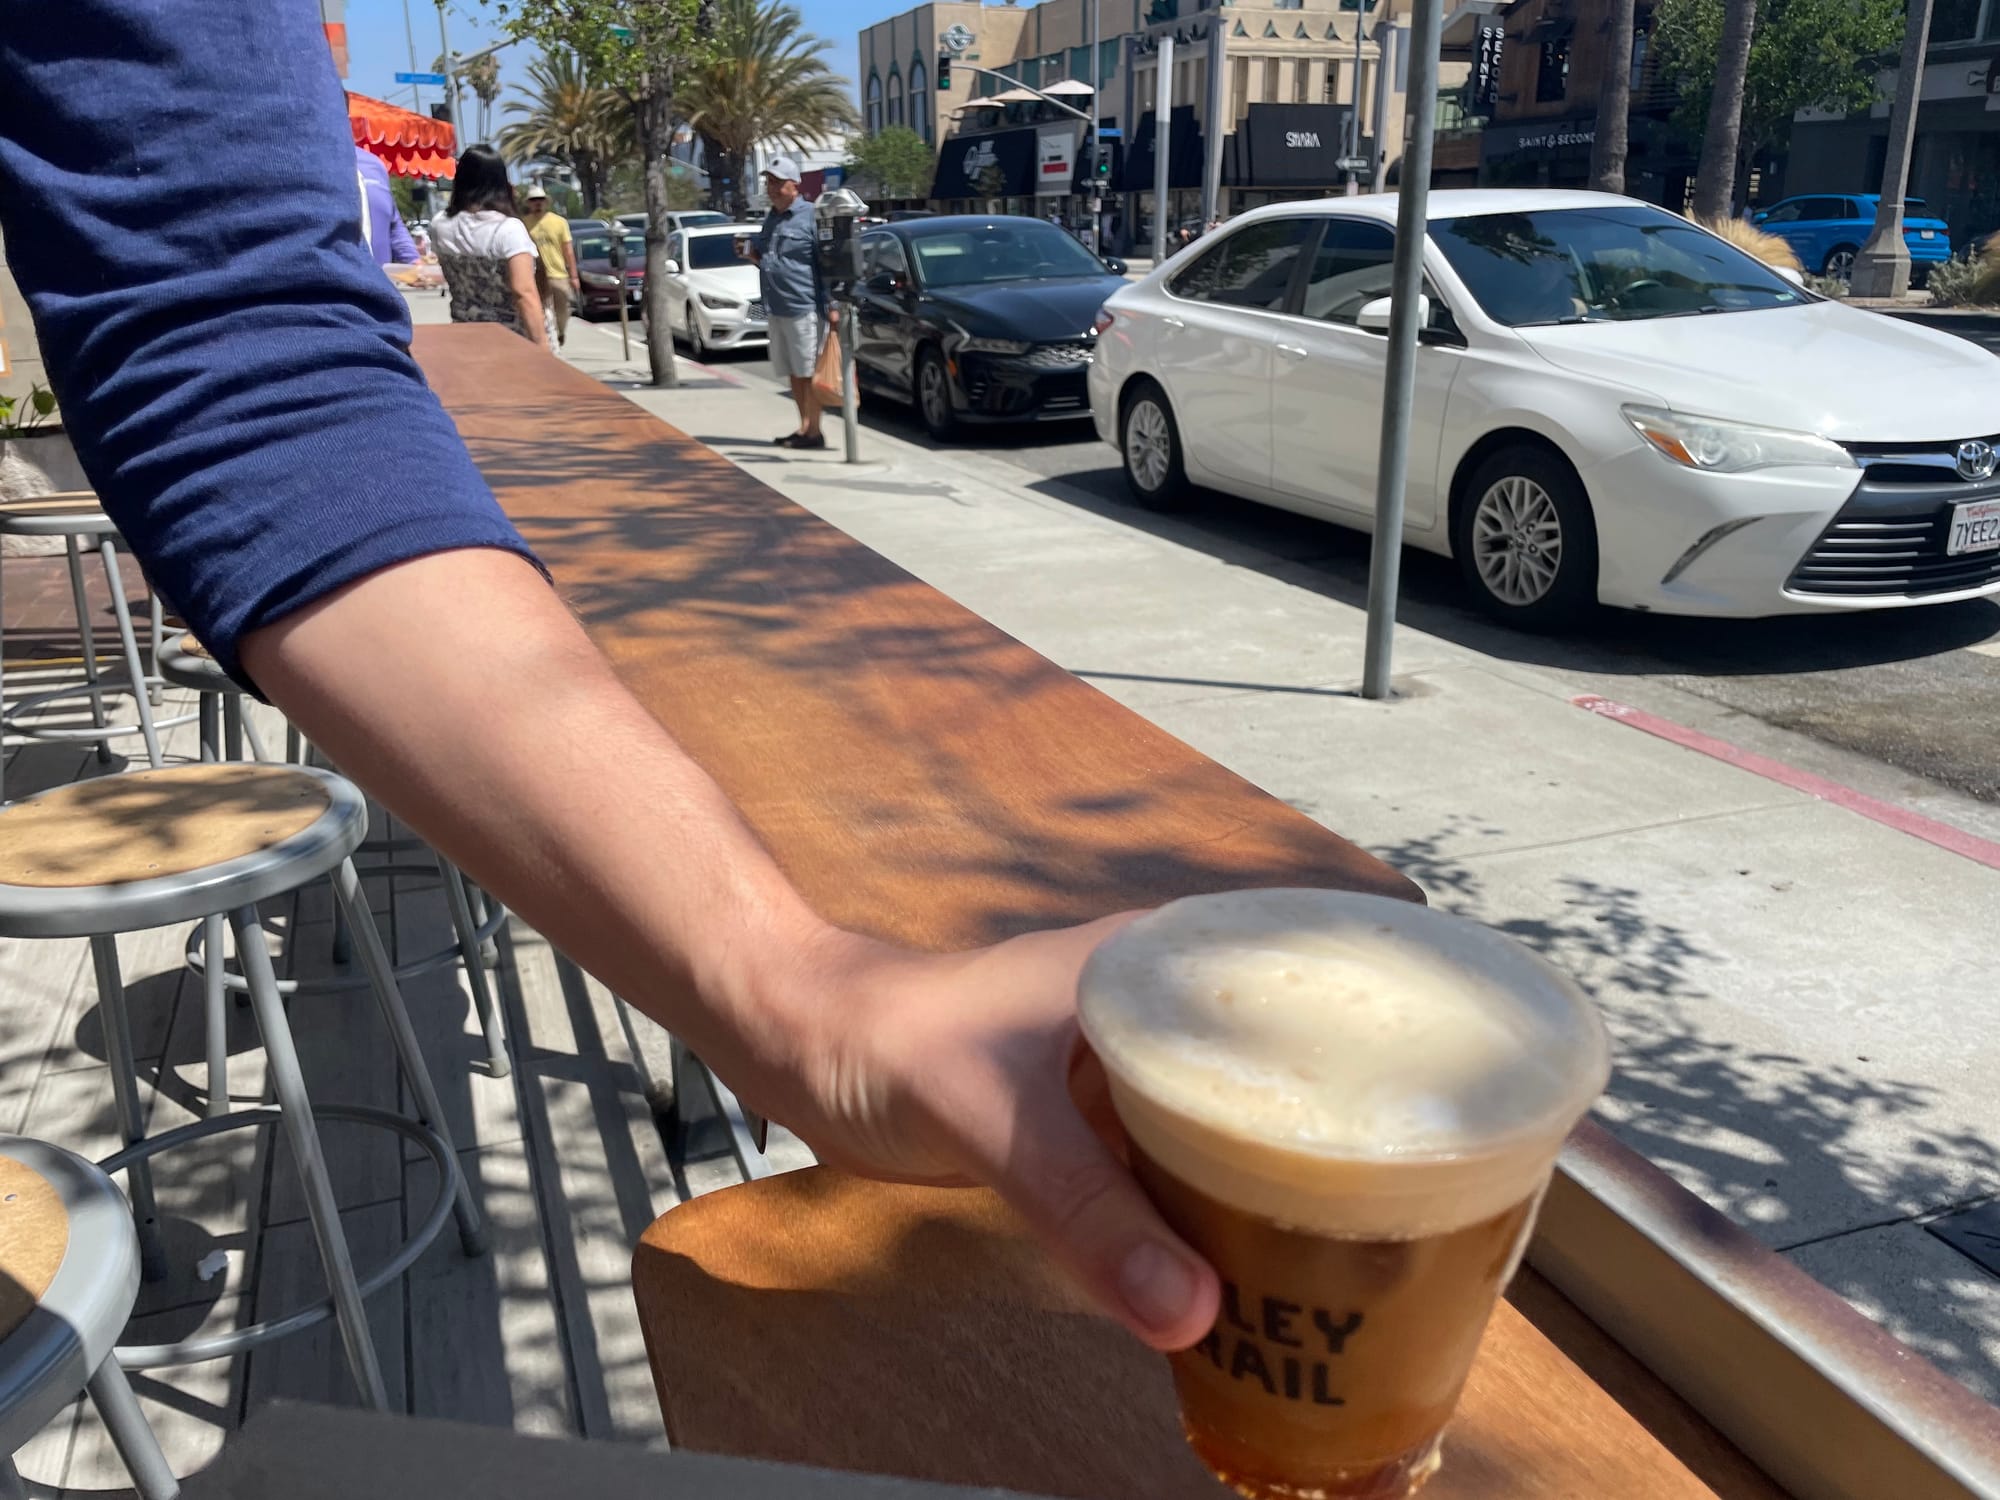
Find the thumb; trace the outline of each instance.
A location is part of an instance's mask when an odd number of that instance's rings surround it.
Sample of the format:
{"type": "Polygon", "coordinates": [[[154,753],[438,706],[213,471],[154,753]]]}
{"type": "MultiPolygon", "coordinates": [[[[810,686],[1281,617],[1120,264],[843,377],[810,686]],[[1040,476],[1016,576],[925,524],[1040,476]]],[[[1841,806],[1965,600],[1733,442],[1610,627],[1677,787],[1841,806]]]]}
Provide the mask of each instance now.
{"type": "Polygon", "coordinates": [[[1167,1226],[1134,1180],[1061,1092],[1031,1119],[1023,1118],[1006,1164],[993,1183],[1098,1304],[1146,1343],[1162,1351],[1186,1348],[1202,1338],[1216,1321],[1220,1286],[1214,1271],[1167,1226]]]}

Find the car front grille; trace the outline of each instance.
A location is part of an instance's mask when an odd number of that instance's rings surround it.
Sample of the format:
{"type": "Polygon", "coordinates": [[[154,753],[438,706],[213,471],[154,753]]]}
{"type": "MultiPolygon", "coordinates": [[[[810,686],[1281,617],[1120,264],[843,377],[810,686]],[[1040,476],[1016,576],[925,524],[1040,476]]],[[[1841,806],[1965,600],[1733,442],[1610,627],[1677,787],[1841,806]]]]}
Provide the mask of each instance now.
{"type": "Polygon", "coordinates": [[[1850,598],[1923,596],[1977,588],[2000,581],[2000,551],[1947,557],[1945,549],[1954,506],[1968,502],[2000,498],[2000,476],[1975,481],[1962,478],[1956,470],[1956,444],[1852,445],[1851,450],[1864,466],[1862,482],[1792,572],[1786,588],[1804,594],[1850,598]]]}
{"type": "Polygon", "coordinates": [[[751,300],[747,306],[747,321],[754,324],[764,324],[767,320],[767,310],[764,302],[760,300],[751,300]]]}

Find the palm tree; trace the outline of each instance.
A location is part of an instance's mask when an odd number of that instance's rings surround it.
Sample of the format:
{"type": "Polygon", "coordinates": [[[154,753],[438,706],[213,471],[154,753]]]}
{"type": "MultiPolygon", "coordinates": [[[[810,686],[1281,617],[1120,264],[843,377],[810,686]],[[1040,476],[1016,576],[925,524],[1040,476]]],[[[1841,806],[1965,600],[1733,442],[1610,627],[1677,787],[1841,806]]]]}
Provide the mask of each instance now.
{"type": "Polygon", "coordinates": [[[490,53],[463,64],[460,77],[472,90],[478,102],[480,140],[489,139],[491,132],[491,109],[501,93],[498,58],[490,53]]]}
{"type": "Polygon", "coordinates": [[[1725,0],[1715,82],[1698,165],[1692,212],[1696,218],[1718,219],[1730,214],[1733,202],[1739,138],[1757,0],[1725,0]]]}
{"type": "Polygon", "coordinates": [[[748,184],[743,180],[752,151],[761,143],[774,142],[793,147],[822,145],[857,119],[843,80],[832,73],[822,58],[830,43],[804,30],[800,10],[782,0],[719,0],[714,15],[718,44],[714,55],[682,81],[677,105],[690,124],[718,154],[709,160],[711,178],[726,177],[731,209],[739,219],[748,214],[748,184]]]}
{"type": "Polygon", "coordinates": [[[588,207],[595,209],[604,201],[606,176],[611,165],[631,153],[631,112],[616,94],[594,84],[573,52],[548,51],[527,69],[531,85],[519,90],[524,97],[506,102],[504,113],[523,117],[501,128],[496,145],[516,163],[539,157],[561,160],[575,171],[588,207]]]}
{"type": "Polygon", "coordinates": [[[1590,186],[1596,190],[1620,194],[1625,193],[1629,132],[1631,62],[1634,46],[1636,0],[1611,0],[1606,26],[1606,58],[1601,71],[1594,139],[1590,167],[1590,186]]]}

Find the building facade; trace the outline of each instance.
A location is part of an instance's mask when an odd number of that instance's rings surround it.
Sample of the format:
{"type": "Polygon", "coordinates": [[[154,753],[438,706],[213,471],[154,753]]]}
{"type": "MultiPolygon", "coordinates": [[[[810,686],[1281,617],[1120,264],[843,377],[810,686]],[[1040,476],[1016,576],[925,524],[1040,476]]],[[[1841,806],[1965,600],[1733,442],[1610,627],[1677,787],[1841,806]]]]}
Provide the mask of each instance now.
{"type": "Polygon", "coordinates": [[[1630,90],[1626,192],[1678,211],[1688,203],[1700,145],[1674,124],[1678,90],[1661,79],[1651,48],[1652,7],[1643,0],[1636,9],[1632,54],[1613,60],[1608,45],[1610,0],[1518,0],[1496,15],[1478,21],[1472,40],[1474,63],[1460,102],[1464,126],[1478,131],[1477,183],[1484,186],[1586,187],[1598,121],[1597,103],[1605,69],[1616,65],[1628,70],[1630,90]]]}
{"type": "MultiPolygon", "coordinates": [[[[1924,200],[1928,211],[1946,220],[1956,248],[1982,241],[2000,231],[2000,0],[1940,0],[1935,7],[1919,103],[1908,194],[1924,200]]],[[[1868,110],[1844,117],[1803,113],[1794,125],[1784,184],[1787,194],[1878,192],[1887,157],[1888,116],[1896,78],[1892,69],[1877,76],[1877,102],[1868,110]]]]}
{"type": "MultiPolygon", "coordinates": [[[[1035,5],[922,4],[860,33],[859,103],[866,130],[909,125],[940,150],[933,201],[941,207],[1046,214],[1083,228],[1093,202],[1103,201],[1108,244],[1145,244],[1154,215],[1155,109],[1161,39],[1174,39],[1166,215],[1170,226],[1200,218],[1207,172],[1219,178],[1214,210],[1225,215],[1272,200],[1343,191],[1349,176],[1340,165],[1354,151],[1357,107],[1361,184],[1370,188],[1401,152],[1404,106],[1395,55],[1404,0],[1357,0],[1368,9],[1346,8],[1337,0],[1047,0],[1035,5]],[[1096,117],[1105,135],[1102,175],[1090,177],[1086,121],[1034,98],[1000,101],[1012,79],[1040,91],[1060,84],[1059,98],[1096,117]],[[936,87],[937,56],[950,41],[958,58],[949,88],[936,87]]],[[[1455,86],[1468,71],[1463,63],[1446,65],[1445,86],[1455,86]]]]}

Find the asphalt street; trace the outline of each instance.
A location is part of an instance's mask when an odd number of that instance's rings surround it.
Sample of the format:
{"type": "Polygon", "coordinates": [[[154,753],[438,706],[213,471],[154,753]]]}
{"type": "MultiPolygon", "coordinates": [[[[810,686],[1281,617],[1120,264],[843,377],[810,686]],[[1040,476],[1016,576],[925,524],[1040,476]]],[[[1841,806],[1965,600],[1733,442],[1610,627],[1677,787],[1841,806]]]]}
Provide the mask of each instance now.
{"type": "MultiPolygon", "coordinates": [[[[1653,707],[1657,688],[1698,695],[1727,715],[1746,716],[2000,806],[2000,756],[1993,740],[2000,721],[2000,601],[1749,621],[1691,620],[1604,610],[1582,630],[1560,637],[1527,636],[1491,622],[1471,605],[1452,562],[1412,551],[1404,554],[1402,620],[1496,658],[1563,670],[1588,681],[1588,690],[1640,707],[1653,707]]],[[[1131,503],[1115,456],[1086,422],[975,430],[957,446],[987,462],[1007,463],[1038,476],[1031,486],[1056,502],[1082,507],[1138,529],[1162,530],[1244,567],[1259,569],[1356,605],[1366,603],[1369,540],[1361,533],[1217,494],[1205,494],[1190,513],[1157,517],[1131,503]]],[[[870,401],[863,420],[912,441],[930,442],[914,415],[892,404],[870,401]]],[[[745,381],[776,384],[761,350],[716,356],[715,367],[745,381]]]]}

